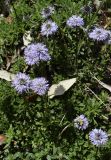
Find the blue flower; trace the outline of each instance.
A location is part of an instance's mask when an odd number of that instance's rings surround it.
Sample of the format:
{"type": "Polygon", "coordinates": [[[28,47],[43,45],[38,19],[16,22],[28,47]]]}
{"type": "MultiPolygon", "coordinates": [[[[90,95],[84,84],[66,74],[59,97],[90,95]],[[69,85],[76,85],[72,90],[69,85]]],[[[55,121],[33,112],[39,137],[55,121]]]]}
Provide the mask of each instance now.
{"type": "Polygon", "coordinates": [[[24,57],[27,64],[30,65],[39,64],[40,61],[49,61],[51,58],[49,54],[48,55],[48,50],[44,44],[40,43],[34,43],[36,44],[31,44],[26,47],[24,51],[24,57]]]}
{"type": "Polygon", "coordinates": [[[41,13],[43,18],[47,18],[52,14],[54,13],[54,7],[50,6],[45,8],[44,8],[41,13]]]}
{"type": "Polygon", "coordinates": [[[83,115],[81,115],[77,117],[74,119],[74,126],[79,129],[81,130],[85,130],[88,126],[88,122],[87,118],[83,115]]]}
{"type": "Polygon", "coordinates": [[[89,134],[89,138],[91,141],[93,145],[100,146],[105,144],[108,140],[108,134],[104,131],[100,129],[93,129],[89,134]]]}
{"type": "Polygon", "coordinates": [[[44,22],[41,27],[41,35],[43,36],[47,36],[48,38],[48,36],[53,34],[57,31],[58,27],[56,23],[50,20],[49,20],[45,22],[44,22]]]}
{"type": "Polygon", "coordinates": [[[29,90],[30,82],[30,77],[24,73],[21,73],[21,72],[17,74],[16,75],[13,81],[12,80],[12,85],[16,90],[18,93],[22,93],[28,91],[29,90]]]}
{"type": "Polygon", "coordinates": [[[74,15],[68,19],[66,23],[68,26],[72,28],[82,26],[84,25],[84,21],[83,18],[79,17],[81,16],[74,15]]]}
{"type": "Polygon", "coordinates": [[[36,93],[39,95],[44,95],[45,94],[49,87],[48,81],[43,77],[40,77],[36,78],[31,81],[30,88],[31,89],[36,93]]]}
{"type": "Polygon", "coordinates": [[[90,38],[94,40],[100,41],[104,41],[108,39],[110,35],[109,31],[102,28],[96,28],[91,32],[89,34],[89,38],[90,38]]]}

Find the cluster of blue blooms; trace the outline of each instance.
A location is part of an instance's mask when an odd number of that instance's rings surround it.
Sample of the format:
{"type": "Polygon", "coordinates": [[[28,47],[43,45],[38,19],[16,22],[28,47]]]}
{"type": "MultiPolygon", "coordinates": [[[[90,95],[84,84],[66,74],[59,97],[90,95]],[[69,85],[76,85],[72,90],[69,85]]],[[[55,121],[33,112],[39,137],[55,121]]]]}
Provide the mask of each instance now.
{"type": "Polygon", "coordinates": [[[88,127],[88,122],[87,118],[83,115],[82,115],[78,116],[78,117],[74,119],[74,123],[75,127],[79,129],[84,130],[88,127]]]}
{"type": "Polygon", "coordinates": [[[97,146],[100,146],[105,144],[108,140],[108,134],[104,131],[100,129],[94,129],[89,133],[89,137],[92,143],[93,144],[97,146]]]}
{"type": "Polygon", "coordinates": [[[21,72],[17,74],[12,82],[12,86],[16,89],[17,92],[21,94],[21,93],[28,92],[30,90],[34,91],[33,92],[38,94],[39,95],[44,95],[48,89],[49,87],[48,81],[43,77],[39,77],[32,80],[31,80],[29,76],[24,73],[21,73],[21,72]]]}
{"type": "Polygon", "coordinates": [[[79,16],[74,15],[68,19],[66,23],[68,26],[72,28],[82,26],[84,25],[84,21],[83,18],[82,18],[79,16]]]}
{"type": "Polygon", "coordinates": [[[49,87],[48,81],[43,77],[39,77],[34,79],[31,81],[30,87],[33,91],[39,95],[44,95],[48,89],[49,87]]]}
{"type": "MultiPolygon", "coordinates": [[[[111,42],[111,33],[110,31],[100,27],[95,27],[91,32],[87,32],[89,37],[90,38],[94,40],[100,41],[104,41],[108,43],[106,44],[110,44],[111,42]]],[[[43,23],[41,27],[41,35],[43,36],[47,36],[48,38],[48,36],[53,34],[57,31],[58,27],[56,23],[51,20],[45,20],[47,21],[43,23]]],[[[67,26],[71,28],[80,27],[84,26],[84,22],[85,23],[83,18],[79,16],[75,15],[72,15],[66,22],[67,26]]],[[[52,14],[54,13],[54,7],[50,6],[48,7],[44,9],[43,9],[41,13],[43,18],[49,18],[51,15],[52,14]]],[[[91,13],[91,7],[89,8],[90,10],[91,13]]]]}
{"type": "Polygon", "coordinates": [[[51,35],[57,31],[58,27],[56,23],[51,20],[48,20],[42,24],[41,29],[41,35],[49,37],[47,36],[51,35]]]}
{"type": "MultiPolygon", "coordinates": [[[[49,87],[48,81],[43,77],[39,77],[32,80],[31,80],[29,76],[24,73],[18,73],[15,78],[12,82],[12,86],[16,89],[18,93],[22,93],[31,90],[39,95],[44,95],[48,89],[49,87]]],[[[42,43],[32,43],[27,46],[24,51],[24,58],[27,64],[31,66],[35,64],[40,65],[38,64],[42,61],[49,61],[51,58],[48,52],[48,50],[46,46],[42,43]]],[[[88,35],[91,39],[99,41],[104,41],[111,42],[111,32],[108,30],[103,29],[105,28],[96,27],[90,32],[88,32],[88,35]]],[[[94,145],[99,146],[103,145],[104,144],[108,141],[108,134],[104,131],[100,129],[93,129],[89,134],[89,138],[94,145]]],[[[58,29],[58,28],[57,24],[50,19],[47,19],[46,22],[43,23],[41,27],[41,35],[44,36],[48,37],[50,35],[54,34],[58,29]]],[[[71,28],[80,27],[84,26],[84,19],[81,17],[76,15],[72,15],[66,22],[67,26],[71,28]]],[[[74,126],[79,129],[81,130],[85,130],[88,126],[88,119],[83,115],[81,115],[74,119],[74,126]]],[[[43,9],[41,13],[43,18],[49,18],[54,12],[54,7],[50,6],[44,9],[43,9]]]]}
{"type": "Polygon", "coordinates": [[[37,64],[37,66],[40,62],[41,61],[49,61],[51,58],[49,54],[48,55],[48,50],[44,44],[40,43],[36,43],[34,44],[30,44],[25,48],[24,53],[24,57],[27,64],[33,66],[31,65],[37,64]]]}
{"type": "Polygon", "coordinates": [[[24,73],[19,73],[17,74],[16,75],[13,81],[12,80],[12,85],[16,90],[19,94],[20,93],[27,92],[29,89],[30,84],[29,86],[30,82],[30,77],[24,73]]]}
{"type": "MultiPolygon", "coordinates": [[[[43,95],[45,94],[49,87],[48,81],[43,77],[39,77],[32,80],[30,80],[30,77],[24,73],[18,73],[15,78],[12,82],[12,86],[16,89],[18,93],[23,93],[28,91],[31,90],[35,93],[37,93],[39,95],[43,95]]],[[[40,43],[36,43],[34,44],[30,44],[25,48],[24,53],[24,58],[27,64],[32,66],[33,65],[35,64],[40,65],[38,64],[42,61],[49,61],[51,58],[49,54],[48,55],[48,50],[44,44],[40,43]]]]}
{"type": "Polygon", "coordinates": [[[110,31],[106,30],[102,28],[97,28],[97,27],[93,30],[91,30],[93,31],[89,33],[89,37],[93,39],[94,40],[100,41],[104,41],[108,39],[110,39],[110,31]]]}
{"type": "MultiPolygon", "coordinates": [[[[48,19],[42,24],[41,29],[41,35],[44,36],[48,37],[49,36],[53,34],[57,31],[58,27],[57,24],[50,19],[48,19]]],[[[53,14],[55,10],[53,6],[49,6],[49,7],[43,9],[41,13],[42,17],[44,18],[48,18],[53,14]]]]}
{"type": "MultiPolygon", "coordinates": [[[[89,134],[89,139],[91,140],[92,144],[97,146],[98,147],[105,144],[108,140],[108,134],[104,131],[100,129],[93,129],[89,134]]],[[[79,129],[81,130],[85,130],[87,128],[89,123],[88,124],[88,119],[83,115],[81,115],[79,116],[74,119],[74,126],[79,129]]]]}
{"type": "Polygon", "coordinates": [[[53,6],[49,6],[49,7],[44,8],[41,13],[41,14],[43,18],[47,18],[53,14],[55,9],[54,8],[53,6]]]}

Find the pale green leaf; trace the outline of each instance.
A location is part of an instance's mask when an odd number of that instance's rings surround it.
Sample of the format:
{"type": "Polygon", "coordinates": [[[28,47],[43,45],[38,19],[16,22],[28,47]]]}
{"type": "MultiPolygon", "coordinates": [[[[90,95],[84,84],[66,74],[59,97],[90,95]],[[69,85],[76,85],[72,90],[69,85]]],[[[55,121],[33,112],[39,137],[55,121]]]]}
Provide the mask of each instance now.
{"type": "Polygon", "coordinates": [[[73,79],[64,80],[59,82],[58,84],[54,84],[50,87],[48,92],[48,96],[50,99],[54,97],[59,95],[63,95],[76,81],[76,78],[71,78],[73,79]]]}
{"type": "Polygon", "coordinates": [[[30,36],[31,32],[30,31],[26,31],[24,35],[23,36],[23,40],[24,46],[26,46],[31,43],[32,39],[31,34],[30,36]]]}
{"type": "Polygon", "coordinates": [[[8,81],[12,81],[15,77],[15,75],[11,73],[6,71],[7,70],[0,70],[0,78],[3,79],[7,80],[8,81]]]}

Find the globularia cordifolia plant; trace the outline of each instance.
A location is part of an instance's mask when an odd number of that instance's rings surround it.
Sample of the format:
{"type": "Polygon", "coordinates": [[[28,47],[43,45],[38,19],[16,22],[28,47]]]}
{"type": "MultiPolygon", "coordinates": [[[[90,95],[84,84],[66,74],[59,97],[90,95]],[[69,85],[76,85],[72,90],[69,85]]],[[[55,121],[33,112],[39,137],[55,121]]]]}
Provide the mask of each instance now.
{"type": "Polygon", "coordinates": [[[109,92],[105,89],[103,84],[108,83],[110,84],[110,55],[111,49],[110,45],[111,37],[111,28],[107,21],[110,17],[101,20],[101,14],[106,13],[104,10],[106,5],[102,1],[102,5],[98,7],[91,1],[74,1],[70,0],[66,1],[62,0],[50,1],[35,1],[19,0],[14,2],[10,2],[10,13],[8,17],[0,16],[0,23],[1,32],[0,37],[0,47],[1,51],[0,62],[1,69],[14,74],[14,79],[10,82],[3,80],[0,81],[0,139],[1,151],[0,158],[3,159],[33,159],[31,160],[48,159],[89,160],[102,160],[108,154],[111,149],[110,134],[110,109],[109,92]],[[73,77],[77,79],[73,86],[66,92],[67,84],[65,89],[62,85],[63,80],[73,79],[73,77]],[[27,31],[31,34],[25,38],[29,41],[25,47],[24,45],[24,35],[27,31]],[[48,94],[51,87],[54,98],[51,98],[48,94]],[[2,142],[1,137],[5,137],[2,142]]]}

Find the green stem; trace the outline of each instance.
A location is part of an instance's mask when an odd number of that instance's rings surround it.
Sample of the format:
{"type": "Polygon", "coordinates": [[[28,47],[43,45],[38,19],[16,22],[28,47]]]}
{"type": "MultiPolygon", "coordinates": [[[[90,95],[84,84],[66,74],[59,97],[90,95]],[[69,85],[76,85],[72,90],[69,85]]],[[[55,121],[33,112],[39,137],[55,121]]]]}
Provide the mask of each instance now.
{"type": "Polygon", "coordinates": [[[76,72],[76,76],[78,76],[78,58],[80,51],[80,50],[83,45],[83,41],[85,40],[81,39],[79,40],[79,44],[76,38],[77,43],[76,44],[76,56],[75,60],[76,72]]]}
{"type": "Polygon", "coordinates": [[[99,158],[100,156],[100,148],[96,147],[96,152],[95,157],[99,158]]]}
{"type": "Polygon", "coordinates": [[[78,31],[76,27],[76,51],[75,55],[76,53],[75,62],[75,66],[76,70],[75,71],[77,77],[78,74],[78,46],[77,35],[77,31],[78,31]]]}

